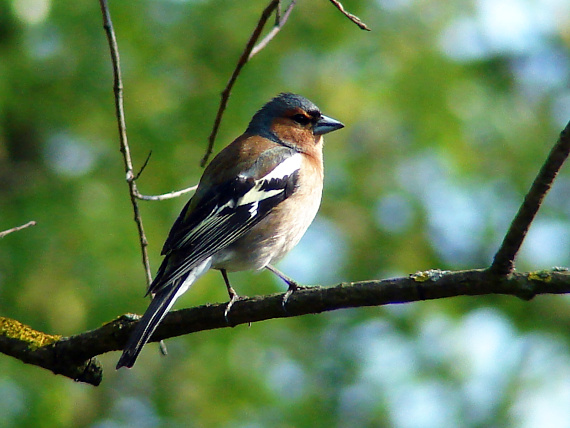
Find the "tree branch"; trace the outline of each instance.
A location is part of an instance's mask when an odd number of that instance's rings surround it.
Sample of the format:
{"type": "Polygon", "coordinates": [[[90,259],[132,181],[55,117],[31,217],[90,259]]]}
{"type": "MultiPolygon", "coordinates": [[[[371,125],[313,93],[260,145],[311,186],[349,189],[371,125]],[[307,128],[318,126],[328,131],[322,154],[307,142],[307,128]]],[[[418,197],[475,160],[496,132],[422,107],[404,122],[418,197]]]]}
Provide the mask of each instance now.
{"type": "Polygon", "coordinates": [[[545,162],[541,168],[523,202],[509,228],[489,270],[493,273],[500,275],[509,275],[514,269],[514,261],[532,222],[536,215],[541,205],[544,198],[550,189],[560,169],[570,153],[570,121],[561,133],[557,142],[551,150],[545,162]]]}
{"type": "Polygon", "coordinates": [[[268,19],[275,10],[280,5],[280,0],[272,0],[264,10],[252,34],[249,39],[243,52],[230,78],[221,94],[221,99],[214,123],[212,131],[208,139],[208,144],[205,155],[201,161],[201,167],[206,164],[212,152],[216,136],[232,90],[234,84],[243,67],[248,61],[252,55],[251,54],[258,39],[268,19]]]}
{"type": "Polygon", "coordinates": [[[10,234],[24,229],[36,225],[36,221],[31,221],[27,223],[26,224],[8,229],[4,231],[0,232],[0,239],[10,234]]]}
{"type": "Polygon", "coordinates": [[[137,199],[140,195],[136,184],[131,155],[126,132],[126,125],[123,101],[123,86],[120,65],[120,59],[117,42],[108,6],[107,0],[100,0],[100,5],[103,17],[103,25],[108,40],[111,56],[114,79],[115,106],[119,132],[120,148],[123,158],[126,175],[126,180],[129,187],[130,198],[133,209],[134,218],[138,231],[143,263],[147,284],[151,283],[152,277],[147,249],[148,243],[144,230],[143,224],[138,205],[137,199]]]}
{"type": "Polygon", "coordinates": [[[95,386],[99,385],[102,379],[102,367],[96,358],[87,358],[80,361],[72,357],[73,353],[68,352],[60,353],[55,346],[63,338],[59,336],[49,335],[32,329],[16,320],[0,317],[0,352],[18,359],[25,363],[39,366],[77,381],[88,383],[95,386]]]}
{"type": "Polygon", "coordinates": [[[274,26],[270,32],[256,45],[254,47],[251,51],[248,57],[248,61],[250,60],[258,53],[267,46],[267,45],[279,32],[283,27],[289,18],[293,8],[296,4],[296,0],[292,0],[282,16],[280,13],[279,6],[276,10],[276,21],[274,26]]]}
{"type": "Polygon", "coordinates": [[[188,188],[159,195],[147,195],[137,194],[136,197],[141,200],[152,201],[160,201],[169,199],[176,198],[182,195],[196,190],[199,185],[195,185],[188,188]]]}
{"type": "MultiPolygon", "coordinates": [[[[291,1],[284,14],[280,17],[280,0],[271,0],[263,12],[229,80],[221,94],[221,99],[214,123],[212,131],[208,139],[208,145],[204,156],[201,162],[201,166],[205,166],[213,150],[214,143],[234,84],[242,68],[249,60],[266,46],[281,29],[286,23],[293,8],[296,4],[296,0],[291,1]],[[276,10],[276,23],[272,30],[267,34],[263,40],[256,44],[269,17],[276,10]]],[[[337,0],[330,0],[335,7],[349,19],[362,29],[370,31],[370,28],[357,17],[345,10],[342,4],[337,0]]]]}
{"type": "Polygon", "coordinates": [[[361,20],[361,19],[345,10],[343,6],[339,0],[330,0],[333,5],[344,15],[350,20],[363,30],[370,31],[372,30],[361,20]]]}
{"type": "MultiPolygon", "coordinates": [[[[234,304],[229,315],[231,326],[224,319],[225,303],[211,304],[175,311],[168,314],[151,338],[152,342],[200,331],[222,328],[272,319],[320,313],[345,308],[385,305],[453,297],[492,294],[512,295],[527,300],[538,294],[559,294],[570,293],[570,271],[558,268],[553,270],[514,274],[508,277],[499,277],[483,269],[451,272],[435,270],[416,273],[407,277],[338,284],[332,287],[309,287],[296,292],[289,298],[285,312],[282,306],[283,293],[241,299],[234,304]]],[[[33,364],[82,382],[98,385],[102,378],[102,369],[95,356],[111,351],[122,350],[139,316],[124,315],[97,329],[66,338],[51,336],[33,330],[17,321],[0,318],[0,351],[26,363],[33,364]]]]}

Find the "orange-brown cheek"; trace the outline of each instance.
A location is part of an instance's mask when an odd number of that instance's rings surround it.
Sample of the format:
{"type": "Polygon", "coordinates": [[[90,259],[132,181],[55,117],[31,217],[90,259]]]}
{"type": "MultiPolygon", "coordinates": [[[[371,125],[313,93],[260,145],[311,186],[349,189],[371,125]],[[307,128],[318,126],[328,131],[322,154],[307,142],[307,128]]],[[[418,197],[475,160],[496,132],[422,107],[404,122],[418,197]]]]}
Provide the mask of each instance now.
{"type": "Polygon", "coordinates": [[[287,141],[299,145],[307,144],[310,140],[314,144],[315,140],[313,135],[310,130],[300,128],[291,124],[290,121],[279,118],[279,119],[274,120],[271,127],[274,134],[283,141],[287,141]]]}

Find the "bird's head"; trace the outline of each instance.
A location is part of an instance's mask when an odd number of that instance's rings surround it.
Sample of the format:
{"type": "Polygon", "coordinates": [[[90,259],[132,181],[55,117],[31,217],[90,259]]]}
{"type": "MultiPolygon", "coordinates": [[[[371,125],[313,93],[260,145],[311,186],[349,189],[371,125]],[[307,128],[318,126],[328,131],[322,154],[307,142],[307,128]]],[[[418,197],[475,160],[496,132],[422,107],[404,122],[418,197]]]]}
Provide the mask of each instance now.
{"type": "Polygon", "coordinates": [[[322,114],[316,105],[302,96],[290,93],[281,93],[266,104],[254,115],[248,127],[247,132],[264,136],[278,140],[284,144],[292,146],[300,151],[311,151],[322,142],[322,135],[344,127],[343,123],[322,114]]]}

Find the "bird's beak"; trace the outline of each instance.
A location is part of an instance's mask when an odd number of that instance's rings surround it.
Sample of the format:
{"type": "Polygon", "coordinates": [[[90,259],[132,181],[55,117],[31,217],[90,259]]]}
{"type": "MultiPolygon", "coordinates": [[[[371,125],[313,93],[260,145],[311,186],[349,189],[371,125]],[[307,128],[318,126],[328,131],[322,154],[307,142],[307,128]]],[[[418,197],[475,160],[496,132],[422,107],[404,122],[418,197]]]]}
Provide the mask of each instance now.
{"type": "Polygon", "coordinates": [[[322,135],[343,128],[344,124],[336,120],[326,116],[322,115],[313,127],[313,131],[314,135],[322,135]]]}

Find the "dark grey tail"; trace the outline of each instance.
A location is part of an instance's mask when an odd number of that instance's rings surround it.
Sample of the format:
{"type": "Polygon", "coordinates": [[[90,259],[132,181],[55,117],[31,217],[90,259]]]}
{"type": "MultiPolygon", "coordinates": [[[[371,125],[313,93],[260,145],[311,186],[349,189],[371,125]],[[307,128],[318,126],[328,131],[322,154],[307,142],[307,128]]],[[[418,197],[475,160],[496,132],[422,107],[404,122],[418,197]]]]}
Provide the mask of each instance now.
{"type": "Polygon", "coordinates": [[[190,267],[186,267],[180,274],[177,266],[172,270],[179,275],[173,282],[171,277],[165,277],[167,271],[169,266],[169,257],[167,256],[163,261],[156,278],[150,286],[149,290],[157,290],[148,308],[135,327],[129,338],[122,354],[117,364],[116,369],[123,367],[132,367],[143,347],[147,343],[162,320],[178,298],[203,274],[210,268],[212,261],[211,256],[190,267]],[[169,285],[164,286],[165,283],[169,285]]]}
{"type": "Polygon", "coordinates": [[[143,347],[148,341],[178,296],[176,296],[183,282],[181,280],[177,286],[168,287],[162,290],[154,296],[148,308],[142,317],[136,325],[134,330],[131,335],[117,364],[116,369],[123,367],[132,367],[135,363],[137,358],[143,347]]]}

